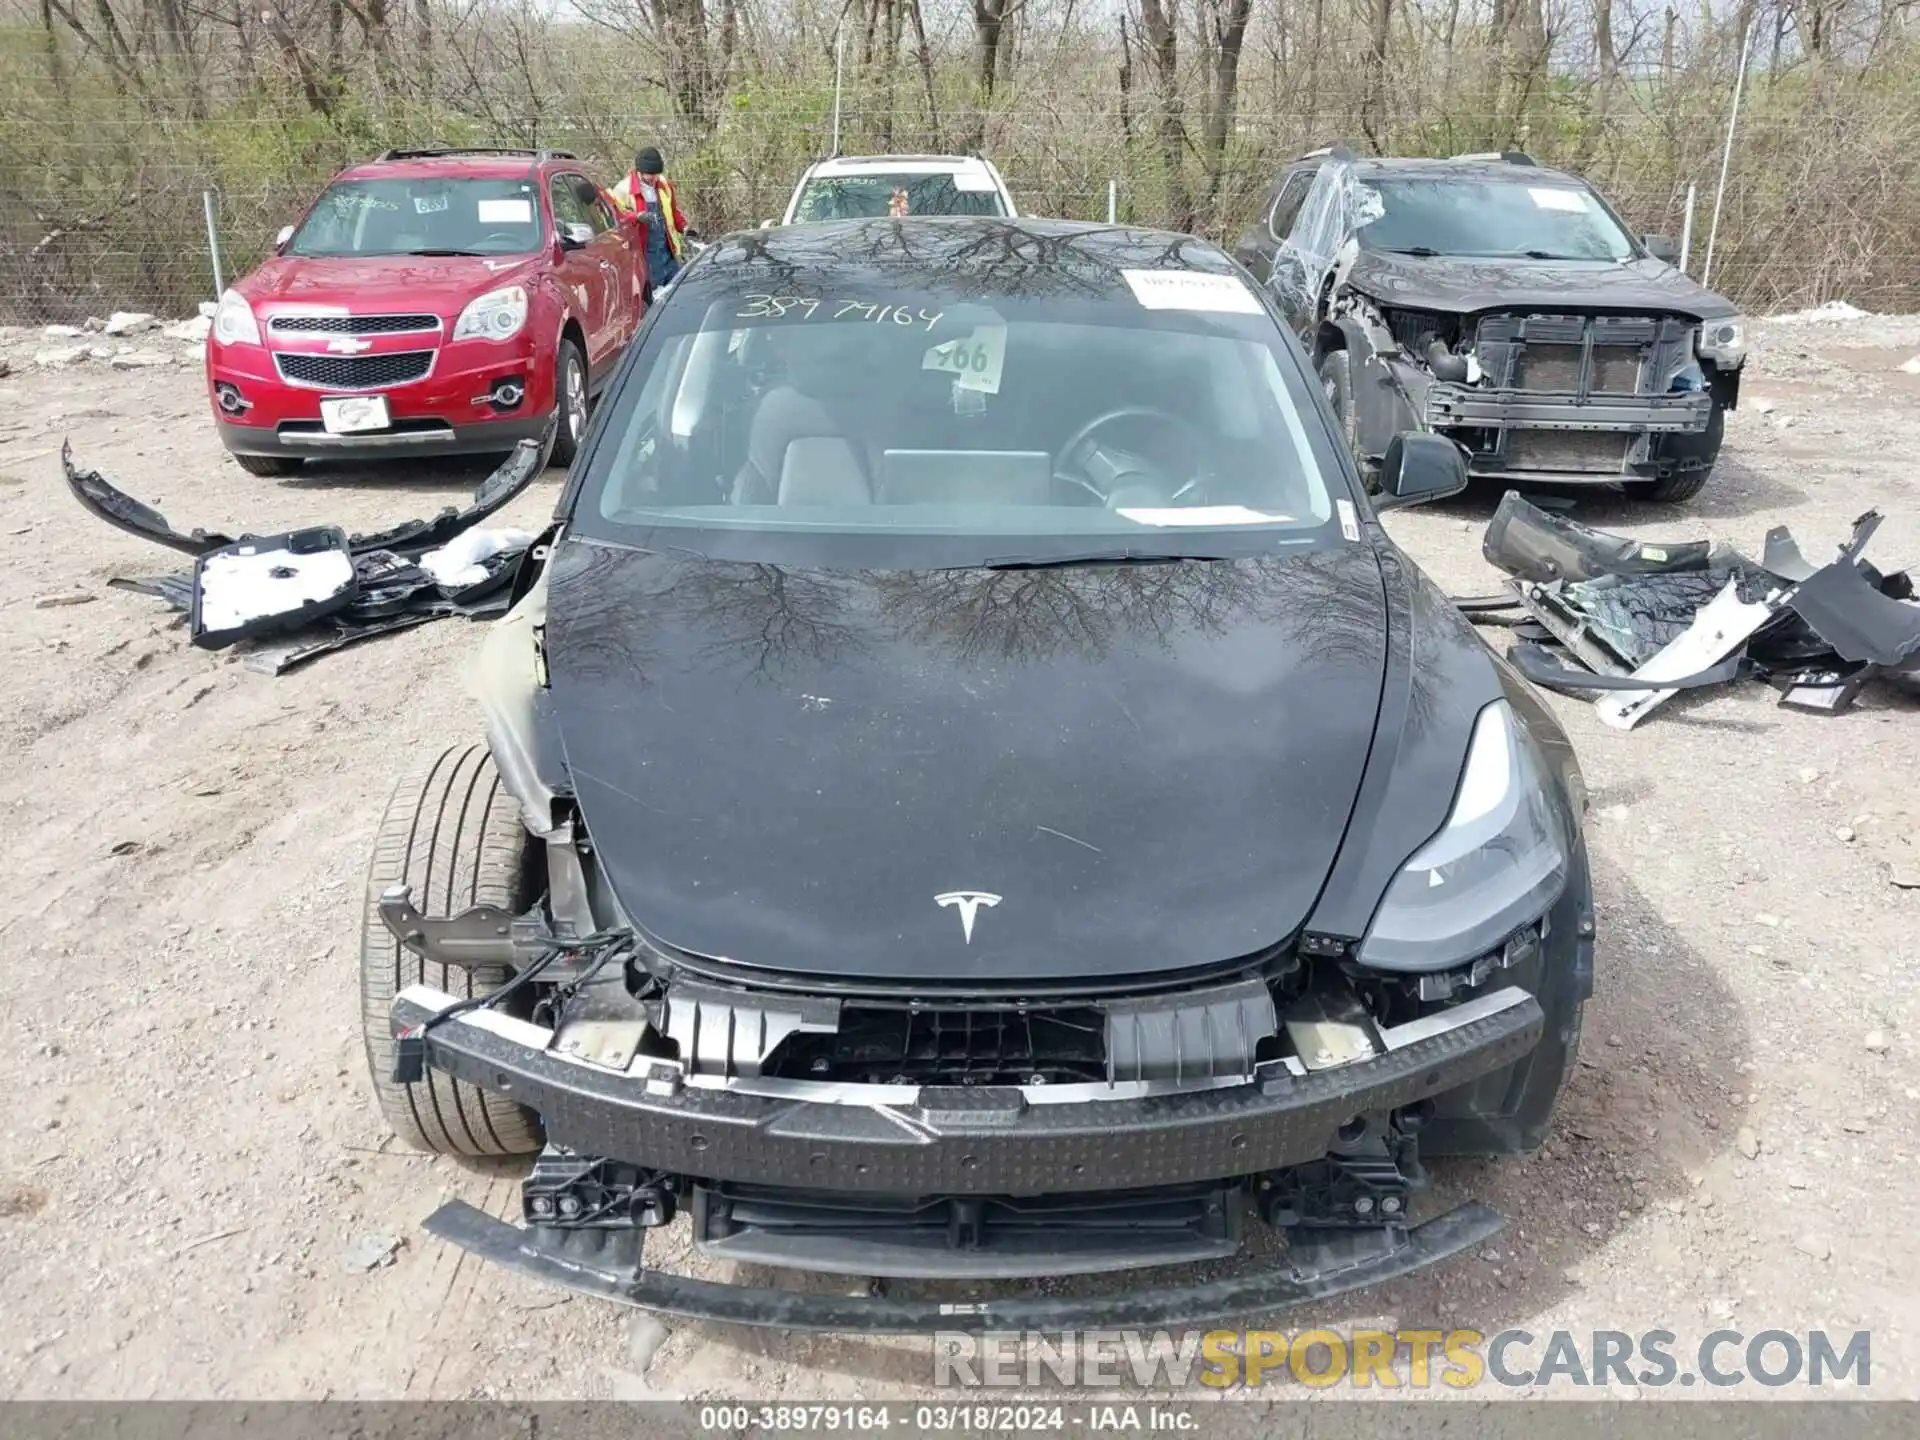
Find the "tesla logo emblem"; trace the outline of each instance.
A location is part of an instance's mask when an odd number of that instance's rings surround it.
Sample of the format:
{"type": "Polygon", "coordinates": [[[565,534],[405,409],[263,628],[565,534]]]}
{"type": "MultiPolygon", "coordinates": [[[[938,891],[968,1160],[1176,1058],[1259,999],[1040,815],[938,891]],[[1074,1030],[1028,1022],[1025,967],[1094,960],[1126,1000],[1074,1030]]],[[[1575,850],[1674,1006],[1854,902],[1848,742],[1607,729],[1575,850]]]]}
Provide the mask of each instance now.
{"type": "Polygon", "coordinates": [[[359,353],[371,348],[371,342],[348,336],[330,339],[326,348],[331,352],[350,355],[359,353]]]}
{"type": "Polygon", "coordinates": [[[958,909],[965,942],[970,944],[972,931],[977,913],[981,907],[992,908],[1001,902],[1002,897],[988,892],[972,891],[953,891],[934,896],[936,904],[943,908],[954,907],[958,909]]]}

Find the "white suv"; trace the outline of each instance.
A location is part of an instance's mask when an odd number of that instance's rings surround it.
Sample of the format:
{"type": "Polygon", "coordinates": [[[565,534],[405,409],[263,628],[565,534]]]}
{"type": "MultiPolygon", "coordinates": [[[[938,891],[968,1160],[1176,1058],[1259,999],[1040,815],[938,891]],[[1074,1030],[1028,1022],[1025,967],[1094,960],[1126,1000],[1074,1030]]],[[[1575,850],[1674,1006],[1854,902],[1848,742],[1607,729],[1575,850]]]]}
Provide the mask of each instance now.
{"type": "Polygon", "coordinates": [[[834,158],[817,162],[805,171],[793,191],[782,224],[886,216],[890,214],[1015,216],[1017,211],[1002,176],[990,161],[972,156],[895,155],[834,158]]]}

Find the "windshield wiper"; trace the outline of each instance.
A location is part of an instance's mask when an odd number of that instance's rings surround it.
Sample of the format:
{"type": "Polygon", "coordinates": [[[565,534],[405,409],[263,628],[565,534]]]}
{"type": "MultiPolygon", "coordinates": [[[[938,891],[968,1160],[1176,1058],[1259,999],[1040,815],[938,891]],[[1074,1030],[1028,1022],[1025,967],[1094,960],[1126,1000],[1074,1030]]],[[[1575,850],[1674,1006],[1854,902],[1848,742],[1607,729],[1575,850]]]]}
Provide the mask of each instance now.
{"type": "Polygon", "coordinates": [[[1564,254],[1539,250],[1526,250],[1521,253],[1527,258],[1546,261],[1560,260],[1565,261],[1575,261],[1596,258],[1589,256],[1564,254]]]}
{"type": "Polygon", "coordinates": [[[1057,568],[1107,564],[1172,564],[1192,561],[1201,562],[1224,560],[1224,556],[1199,554],[1177,554],[1131,550],[1117,550],[1044,558],[990,558],[977,567],[994,570],[1057,568]]]}
{"type": "Polygon", "coordinates": [[[1436,258],[1440,256],[1441,252],[1433,248],[1421,245],[1406,247],[1383,247],[1387,253],[1401,254],[1421,258],[1436,258]]]}
{"type": "Polygon", "coordinates": [[[490,253],[466,249],[436,248],[409,250],[401,253],[408,256],[431,257],[480,257],[490,253]]]}

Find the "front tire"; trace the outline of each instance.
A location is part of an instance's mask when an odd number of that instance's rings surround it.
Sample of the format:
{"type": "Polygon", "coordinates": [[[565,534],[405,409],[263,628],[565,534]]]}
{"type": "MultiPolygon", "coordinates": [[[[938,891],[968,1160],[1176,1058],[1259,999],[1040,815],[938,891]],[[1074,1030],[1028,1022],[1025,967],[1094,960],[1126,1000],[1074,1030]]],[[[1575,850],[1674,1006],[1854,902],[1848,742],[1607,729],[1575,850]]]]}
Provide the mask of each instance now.
{"type": "Polygon", "coordinates": [[[586,426],[588,416],[587,369],[585,359],[577,343],[570,339],[562,339],[556,360],[555,383],[557,423],[551,463],[569,466],[577,454],[586,426]]]}
{"type": "Polygon", "coordinates": [[[1636,500],[1659,503],[1677,504],[1692,499],[1702,491],[1711,477],[1724,436],[1725,411],[1716,404],[1700,443],[1707,463],[1691,470],[1674,472],[1655,481],[1630,481],[1623,484],[1624,493],[1636,500]]]}
{"type": "Polygon", "coordinates": [[[1371,465],[1362,453],[1359,441],[1357,415],[1354,403],[1350,354],[1344,349],[1330,350],[1321,360],[1318,369],[1323,392],[1334,411],[1354,462],[1369,493],[1377,492],[1377,467],[1371,465]]]}
{"type": "Polygon", "coordinates": [[[296,457],[262,456],[235,453],[232,457],[239,466],[250,475],[266,478],[282,478],[298,473],[302,465],[302,460],[296,457]]]}
{"type": "Polygon", "coordinates": [[[397,1136],[413,1147],[436,1153],[469,1156],[521,1155],[541,1150],[544,1137],[538,1116],[517,1102],[429,1068],[418,1083],[397,1083],[391,1078],[394,1044],[389,1014],[394,996],[409,985],[424,984],[461,998],[487,993],[505,983],[513,972],[506,966],[453,967],[429,961],[399,943],[379,916],[378,899],[390,885],[408,884],[423,915],[449,915],[485,903],[519,914],[538,897],[537,869],[530,839],[484,745],[451,748],[406,775],[394,790],[377,836],[366,888],[360,966],[363,1037],[374,1089],[383,1114],[397,1136]]]}

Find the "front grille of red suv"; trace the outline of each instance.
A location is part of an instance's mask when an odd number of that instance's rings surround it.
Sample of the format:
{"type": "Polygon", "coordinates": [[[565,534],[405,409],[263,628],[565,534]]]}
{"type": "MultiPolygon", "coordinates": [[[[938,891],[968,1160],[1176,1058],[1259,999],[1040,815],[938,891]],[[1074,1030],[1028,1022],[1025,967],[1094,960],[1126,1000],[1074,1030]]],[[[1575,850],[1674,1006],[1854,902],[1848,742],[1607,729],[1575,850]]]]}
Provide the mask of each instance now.
{"type": "Polygon", "coordinates": [[[348,357],[328,355],[276,352],[275,357],[281,377],[290,383],[328,389],[374,389],[417,381],[430,373],[435,352],[431,350],[413,350],[401,352],[348,357]]]}
{"type": "Polygon", "coordinates": [[[429,314],[333,315],[283,314],[272,317],[269,328],[276,334],[318,334],[337,335],[398,334],[435,332],[441,327],[439,317],[429,314]]]}

